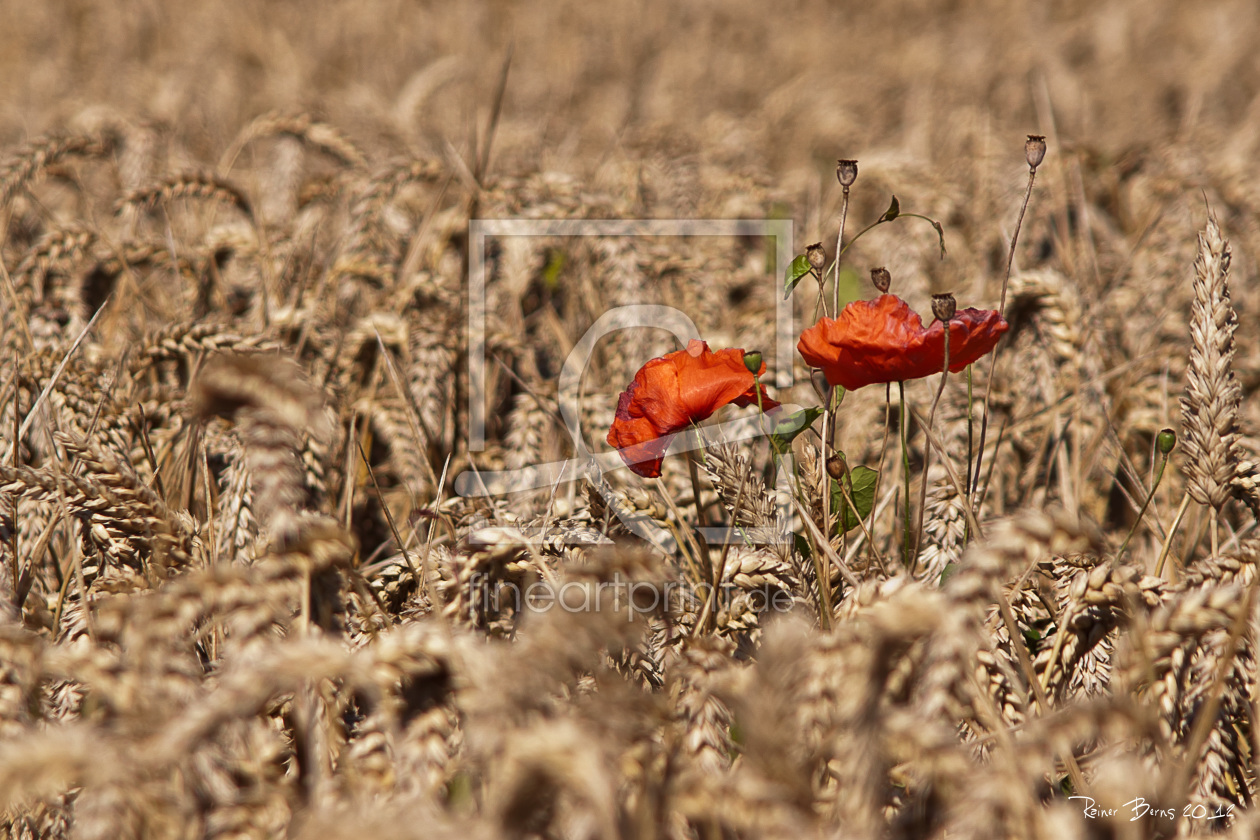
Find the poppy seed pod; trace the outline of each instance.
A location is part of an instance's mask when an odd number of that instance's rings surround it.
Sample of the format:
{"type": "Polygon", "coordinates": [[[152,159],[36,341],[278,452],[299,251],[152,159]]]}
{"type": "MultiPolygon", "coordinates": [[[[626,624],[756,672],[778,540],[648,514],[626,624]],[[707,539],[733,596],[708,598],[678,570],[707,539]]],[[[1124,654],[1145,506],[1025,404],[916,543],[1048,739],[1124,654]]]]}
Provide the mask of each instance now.
{"type": "Polygon", "coordinates": [[[815,243],[807,247],[806,253],[807,259],[812,268],[817,269],[821,269],[825,264],[826,258],[825,251],[821,243],[815,243]]]}
{"type": "Polygon", "coordinates": [[[760,351],[752,350],[754,351],[746,351],[743,358],[744,366],[749,372],[755,376],[759,375],[764,368],[763,357],[760,351]]]}
{"type": "Polygon", "coordinates": [[[855,160],[838,160],[836,174],[840,184],[847,189],[855,182],[858,174],[858,162],[855,160]]]}
{"type": "Polygon", "coordinates": [[[932,310],[935,317],[940,320],[947,322],[953,319],[957,309],[957,305],[954,296],[949,293],[932,295],[932,310]]]}
{"type": "Polygon", "coordinates": [[[1175,431],[1166,427],[1157,435],[1156,442],[1156,447],[1160,454],[1166,456],[1170,454],[1175,447],[1177,442],[1177,435],[1175,431]]]}
{"type": "Polygon", "coordinates": [[[826,469],[829,476],[833,479],[838,480],[842,478],[846,471],[846,461],[843,455],[837,453],[826,460],[826,469]]]}
{"type": "Polygon", "coordinates": [[[883,293],[887,293],[891,284],[891,273],[884,267],[871,268],[871,280],[876,289],[883,293]]]}
{"type": "Polygon", "coordinates": [[[1031,169],[1035,169],[1041,164],[1046,154],[1047,148],[1044,136],[1036,135],[1028,135],[1025,146],[1026,160],[1031,169]]]}

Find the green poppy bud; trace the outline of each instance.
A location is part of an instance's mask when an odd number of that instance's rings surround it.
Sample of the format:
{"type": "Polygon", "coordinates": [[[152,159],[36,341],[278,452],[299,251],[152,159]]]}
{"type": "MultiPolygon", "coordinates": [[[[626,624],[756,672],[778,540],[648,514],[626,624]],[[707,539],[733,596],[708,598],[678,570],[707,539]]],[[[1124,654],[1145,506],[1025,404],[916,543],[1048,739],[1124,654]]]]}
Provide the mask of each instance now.
{"type": "Polygon", "coordinates": [[[759,375],[763,362],[762,352],[754,350],[745,352],[743,359],[745,367],[755,376],[759,375]]]}

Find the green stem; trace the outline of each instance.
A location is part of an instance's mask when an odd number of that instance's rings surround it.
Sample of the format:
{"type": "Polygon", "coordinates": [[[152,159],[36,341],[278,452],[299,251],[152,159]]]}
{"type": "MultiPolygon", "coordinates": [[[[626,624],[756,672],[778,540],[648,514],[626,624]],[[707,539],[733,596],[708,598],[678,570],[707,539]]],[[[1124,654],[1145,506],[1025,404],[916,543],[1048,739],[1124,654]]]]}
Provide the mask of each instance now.
{"type": "Polygon", "coordinates": [[[851,239],[842,249],[838,247],[837,264],[840,256],[865,234],[881,224],[888,223],[900,218],[915,218],[922,219],[928,222],[937,230],[941,252],[942,259],[946,256],[946,252],[942,230],[938,222],[921,214],[909,213],[900,213],[893,219],[887,219],[881,218],[866,227],[851,239]]]}
{"type": "Polygon", "coordinates": [[[1162,460],[1158,466],[1152,486],[1133,524],[1124,541],[1116,553],[1117,560],[1122,557],[1145,514],[1157,490],[1165,470],[1169,455],[1161,454],[1162,460]]]}

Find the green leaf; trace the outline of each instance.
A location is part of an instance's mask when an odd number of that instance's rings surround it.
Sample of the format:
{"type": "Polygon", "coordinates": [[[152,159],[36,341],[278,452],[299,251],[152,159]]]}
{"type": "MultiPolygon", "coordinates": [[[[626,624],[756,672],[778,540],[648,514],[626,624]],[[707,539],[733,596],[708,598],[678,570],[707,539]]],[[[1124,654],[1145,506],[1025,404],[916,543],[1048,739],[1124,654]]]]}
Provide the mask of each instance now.
{"type": "Polygon", "coordinates": [[[851,480],[849,488],[850,494],[856,507],[856,511],[849,506],[841,487],[839,480],[831,479],[832,510],[836,512],[837,529],[842,528],[846,532],[858,526],[859,521],[870,514],[874,501],[875,487],[878,476],[878,471],[860,465],[851,468],[848,475],[843,480],[847,483],[851,480]]]}
{"type": "Polygon", "coordinates": [[[790,296],[795,286],[799,283],[801,279],[812,272],[812,268],[806,255],[802,254],[795,257],[787,270],[785,277],[785,300],[790,296]]]}
{"type": "Polygon", "coordinates": [[[791,442],[801,433],[812,425],[823,413],[823,407],[810,407],[801,409],[785,417],[775,424],[771,431],[771,445],[776,453],[783,454],[789,451],[791,442]]]}
{"type": "Polygon", "coordinates": [[[893,195],[888,209],[879,219],[880,222],[890,222],[896,219],[900,214],[899,200],[893,195]]]}

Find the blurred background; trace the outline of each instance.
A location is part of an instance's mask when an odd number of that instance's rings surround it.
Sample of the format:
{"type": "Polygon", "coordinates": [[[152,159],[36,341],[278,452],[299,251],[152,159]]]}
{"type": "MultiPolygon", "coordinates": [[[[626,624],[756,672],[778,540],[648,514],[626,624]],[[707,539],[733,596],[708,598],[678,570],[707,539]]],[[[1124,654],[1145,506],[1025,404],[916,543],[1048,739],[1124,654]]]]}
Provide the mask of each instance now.
{"type": "MultiPolygon", "coordinates": [[[[448,141],[460,149],[486,119],[504,58],[513,49],[511,72],[496,144],[498,166],[507,169],[564,169],[591,176],[644,149],[767,173],[793,186],[843,156],[881,164],[988,171],[991,157],[1010,158],[1010,171],[1019,172],[1022,134],[1040,131],[1093,166],[1114,165],[1171,142],[1196,147],[1219,165],[1247,166],[1260,135],[1259,7],[1247,0],[1119,0],[1048,2],[1001,0],[758,3],[746,2],[403,2],[399,0],[252,3],[244,0],[51,0],[40,4],[7,1],[0,3],[0,140],[7,145],[65,123],[91,108],[107,108],[175,130],[194,152],[216,156],[246,122],[269,109],[315,109],[360,142],[439,148],[448,141]]],[[[1011,178],[999,177],[993,188],[1018,188],[1011,178]]]]}

